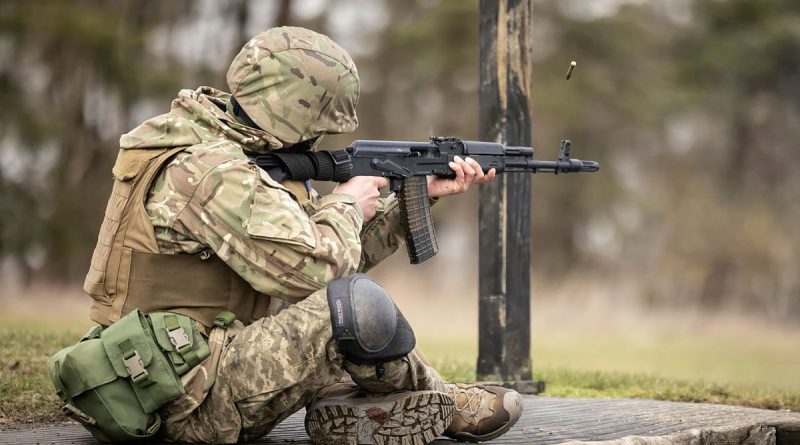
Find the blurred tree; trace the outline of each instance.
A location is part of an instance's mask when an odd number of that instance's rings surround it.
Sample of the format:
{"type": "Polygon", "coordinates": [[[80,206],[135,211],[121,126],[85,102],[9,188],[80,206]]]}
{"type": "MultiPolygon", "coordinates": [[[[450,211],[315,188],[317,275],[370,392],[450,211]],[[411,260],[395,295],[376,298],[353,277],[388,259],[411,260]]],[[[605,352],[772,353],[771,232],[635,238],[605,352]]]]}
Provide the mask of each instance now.
{"type": "Polygon", "coordinates": [[[30,281],[34,272],[50,279],[77,277],[84,273],[95,240],[110,182],[110,170],[116,151],[116,139],[129,125],[131,109],[145,98],[175,93],[188,68],[155,53],[147,38],[157,27],[174,22],[188,13],[190,2],[81,0],[73,2],[47,1],[28,2],[20,0],[0,3],[0,34],[4,49],[0,66],[0,99],[6,106],[0,107],[1,128],[0,153],[4,168],[0,169],[0,202],[2,206],[3,222],[0,238],[0,255],[16,261],[24,281],[30,281]]]}
{"type": "Polygon", "coordinates": [[[691,94],[687,107],[695,114],[704,115],[718,132],[713,138],[703,137],[685,157],[684,162],[703,167],[703,172],[713,178],[710,210],[725,216],[714,228],[707,227],[711,235],[705,243],[704,267],[708,270],[699,294],[702,304],[714,306],[729,298],[748,301],[752,305],[775,316],[790,318],[800,313],[800,279],[786,269],[795,269],[800,261],[800,238],[796,225],[800,212],[800,179],[795,172],[800,168],[800,154],[796,149],[796,142],[800,137],[800,91],[797,87],[800,82],[800,3],[788,0],[765,2],[754,0],[695,0],[691,27],[676,40],[674,56],[678,74],[676,88],[691,94]]]}

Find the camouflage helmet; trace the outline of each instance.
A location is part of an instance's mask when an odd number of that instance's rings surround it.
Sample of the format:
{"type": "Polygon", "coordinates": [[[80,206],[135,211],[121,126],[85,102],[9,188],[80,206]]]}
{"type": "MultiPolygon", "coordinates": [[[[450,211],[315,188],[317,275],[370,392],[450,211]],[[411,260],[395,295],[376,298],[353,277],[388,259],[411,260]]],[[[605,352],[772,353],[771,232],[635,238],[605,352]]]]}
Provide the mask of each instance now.
{"type": "Polygon", "coordinates": [[[326,36],[307,29],[296,27],[278,27],[262,32],[250,40],[233,60],[226,77],[232,95],[256,125],[282,142],[285,146],[312,139],[325,134],[352,132],[357,128],[358,122],[355,110],[359,95],[359,79],[355,64],[347,52],[326,36]]]}

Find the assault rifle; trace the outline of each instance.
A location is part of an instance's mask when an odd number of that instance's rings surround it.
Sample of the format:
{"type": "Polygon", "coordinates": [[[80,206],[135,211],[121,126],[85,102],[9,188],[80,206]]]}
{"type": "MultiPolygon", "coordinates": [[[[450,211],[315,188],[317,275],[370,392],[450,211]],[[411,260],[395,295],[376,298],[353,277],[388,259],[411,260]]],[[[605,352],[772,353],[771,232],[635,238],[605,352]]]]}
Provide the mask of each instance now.
{"type": "Polygon", "coordinates": [[[519,172],[533,173],[544,172],[552,173],[595,172],[599,170],[599,163],[592,161],[584,161],[570,158],[571,141],[567,140],[562,141],[559,159],[552,161],[533,160],[534,149],[530,147],[505,146],[499,143],[467,141],[456,138],[433,138],[426,142],[357,140],[344,150],[312,152],[272,152],[250,157],[255,163],[277,181],[290,180],[315,180],[343,182],[355,176],[375,176],[389,178],[391,191],[397,194],[409,258],[412,264],[418,264],[434,256],[439,251],[430,210],[426,176],[431,175],[453,179],[456,175],[447,165],[457,156],[464,158],[468,156],[475,160],[486,173],[493,167],[497,174],[519,172]]]}

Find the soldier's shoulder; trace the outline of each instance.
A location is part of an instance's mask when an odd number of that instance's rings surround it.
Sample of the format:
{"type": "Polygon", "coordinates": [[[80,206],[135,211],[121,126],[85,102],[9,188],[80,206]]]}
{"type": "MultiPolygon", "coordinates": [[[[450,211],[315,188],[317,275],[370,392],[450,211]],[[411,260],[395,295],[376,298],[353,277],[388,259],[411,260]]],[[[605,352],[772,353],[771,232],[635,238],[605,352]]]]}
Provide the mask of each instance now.
{"type": "Polygon", "coordinates": [[[250,188],[254,190],[260,185],[265,185],[271,189],[277,189],[289,193],[284,186],[272,179],[266,172],[255,166],[246,155],[242,146],[234,142],[225,141],[203,143],[191,146],[180,152],[168,163],[163,175],[165,180],[163,186],[175,193],[188,197],[195,196],[199,186],[206,191],[217,191],[221,187],[232,190],[244,188],[250,188]]]}
{"type": "Polygon", "coordinates": [[[248,159],[240,145],[230,141],[218,141],[198,144],[191,146],[180,152],[172,159],[167,168],[171,173],[188,178],[194,178],[192,182],[201,180],[216,170],[238,167],[247,167],[248,159]]]}

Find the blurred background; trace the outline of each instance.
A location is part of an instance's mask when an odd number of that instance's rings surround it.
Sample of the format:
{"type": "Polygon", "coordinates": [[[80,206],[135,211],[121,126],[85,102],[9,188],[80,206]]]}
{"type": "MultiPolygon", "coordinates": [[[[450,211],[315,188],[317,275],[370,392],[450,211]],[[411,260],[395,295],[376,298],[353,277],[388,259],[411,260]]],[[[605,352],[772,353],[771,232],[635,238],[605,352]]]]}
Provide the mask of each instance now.
{"type": "MultiPolygon", "coordinates": [[[[749,385],[800,389],[800,58],[800,1],[786,0],[534,0],[533,140],[539,159],[557,157],[559,139],[570,138],[577,158],[599,160],[603,168],[598,174],[533,178],[533,368],[624,371],[749,385]],[[563,78],[570,60],[579,63],[571,81],[563,78]]],[[[88,299],[80,291],[112,184],[111,172],[119,136],[149,117],[166,112],[179,89],[207,85],[226,90],[224,75],[232,58],[248,38],[267,27],[288,24],[308,27],[329,35],[352,53],[361,74],[360,127],[355,134],[324,138],[323,148],[343,147],[358,138],[421,140],[436,134],[478,138],[478,0],[72,0],[6,0],[0,3],[0,303],[4,313],[85,321],[88,299]]],[[[455,361],[474,367],[477,332],[477,189],[443,201],[433,208],[442,251],[422,266],[409,266],[402,251],[371,273],[388,288],[416,324],[424,345],[442,366],[455,361]]]]}

